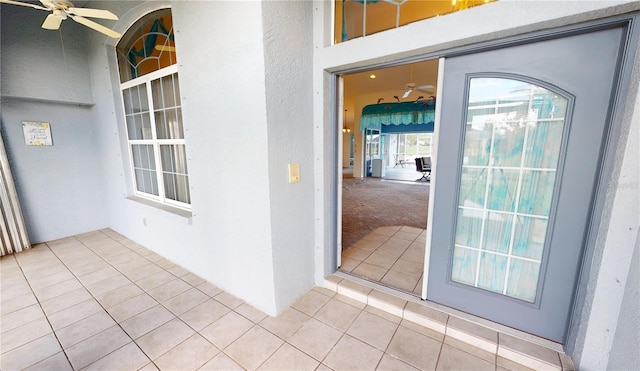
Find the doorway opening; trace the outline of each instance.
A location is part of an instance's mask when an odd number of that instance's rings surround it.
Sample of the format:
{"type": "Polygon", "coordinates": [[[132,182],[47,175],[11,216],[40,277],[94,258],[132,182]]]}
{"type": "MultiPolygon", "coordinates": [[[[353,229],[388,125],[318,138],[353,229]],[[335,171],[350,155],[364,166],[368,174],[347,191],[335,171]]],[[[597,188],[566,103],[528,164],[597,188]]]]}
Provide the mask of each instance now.
{"type": "Polygon", "coordinates": [[[421,164],[430,164],[433,147],[438,60],[428,60],[396,66],[343,75],[343,107],[342,174],[341,197],[338,201],[341,206],[341,264],[339,269],[343,272],[420,297],[422,290],[430,182],[430,170],[424,170],[421,164]]]}

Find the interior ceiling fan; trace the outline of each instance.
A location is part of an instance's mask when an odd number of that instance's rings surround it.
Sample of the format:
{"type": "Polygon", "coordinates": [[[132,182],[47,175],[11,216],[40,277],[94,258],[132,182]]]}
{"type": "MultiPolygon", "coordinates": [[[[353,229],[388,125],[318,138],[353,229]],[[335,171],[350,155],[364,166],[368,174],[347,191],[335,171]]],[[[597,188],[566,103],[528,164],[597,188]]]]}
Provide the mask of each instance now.
{"type": "Polygon", "coordinates": [[[433,91],[429,91],[424,89],[430,89],[434,88],[434,86],[430,84],[422,85],[418,86],[414,81],[413,83],[413,65],[411,65],[410,80],[410,82],[406,83],[404,89],[404,93],[402,97],[403,99],[406,98],[415,90],[422,92],[429,95],[433,95],[434,93],[433,91]]]}
{"type": "Polygon", "coordinates": [[[118,20],[117,16],[108,10],[85,8],[76,8],[70,1],[62,0],[40,0],[41,5],[29,3],[10,0],[0,0],[0,3],[12,4],[47,11],[53,12],[47,16],[42,25],[43,29],[55,30],[59,29],[62,21],[68,18],[72,19],[76,22],[102,33],[110,37],[119,38],[121,34],[84,17],[114,20],[118,20]]]}

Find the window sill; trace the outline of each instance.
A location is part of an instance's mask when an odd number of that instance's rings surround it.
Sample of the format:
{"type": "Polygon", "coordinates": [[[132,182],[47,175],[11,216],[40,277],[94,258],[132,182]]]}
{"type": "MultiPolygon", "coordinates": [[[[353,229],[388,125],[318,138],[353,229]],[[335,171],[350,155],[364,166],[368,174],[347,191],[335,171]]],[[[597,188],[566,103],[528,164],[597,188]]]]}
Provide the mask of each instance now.
{"type": "Polygon", "coordinates": [[[182,209],[168,205],[156,202],[137,196],[130,196],[125,198],[129,200],[143,204],[172,214],[186,218],[192,218],[192,211],[182,209]]]}

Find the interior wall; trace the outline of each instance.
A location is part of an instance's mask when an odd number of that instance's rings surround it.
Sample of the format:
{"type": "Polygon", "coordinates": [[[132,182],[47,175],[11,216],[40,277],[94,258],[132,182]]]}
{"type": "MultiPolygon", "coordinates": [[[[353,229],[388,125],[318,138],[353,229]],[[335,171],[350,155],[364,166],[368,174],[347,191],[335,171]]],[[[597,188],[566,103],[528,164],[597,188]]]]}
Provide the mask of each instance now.
{"type": "MultiPolygon", "coordinates": [[[[317,51],[315,55],[314,89],[326,92],[315,97],[314,106],[325,106],[335,97],[331,94],[332,86],[326,84],[325,73],[342,71],[405,58],[414,58],[421,55],[438,56],[439,51],[539,30],[547,29],[639,10],[638,2],[624,1],[614,3],[591,1],[560,2],[548,1],[525,2],[514,0],[503,0],[461,12],[417,22],[398,29],[331,46],[323,27],[332,10],[330,6],[319,7],[322,11],[315,19],[317,51]],[[500,22],[487,22],[486,19],[500,19],[500,22]]],[[[631,249],[619,249],[618,241],[625,241],[625,246],[635,241],[640,224],[636,219],[631,219],[628,226],[608,222],[618,219],[624,220],[628,213],[624,208],[613,207],[612,199],[621,205],[638,205],[638,179],[631,181],[625,177],[625,182],[617,183],[620,175],[629,170],[638,167],[637,151],[625,152],[628,144],[626,136],[622,140],[616,141],[611,146],[616,152],[617,165],[612,170],[611,184],[607,185],[605,208],[602,212],[603,218],[597,237],[596,250],[610,252],[610,257],[585,272],[588,281],[606,281],[605,285],[594,285],[595,292],[603,295],[601,301],[588,296],[586,305],[579,309],[583,315],[579,315],[582,326],[593,328],[583,337],[577,334],[577,342],[572,356],[580,369],[602,369],[608,364],[608,353],[613,343],[613,337],[603,337],[601,329],[608,323],[617,323],[622,303],[617,293],[614,301],[606,301],[606,294],[615,281],[615,273],[620,265],[627,267],[631,259],[631,249]]],[[[315,117],[315,145],[320,154],[316,156],[316,167],[330,166],[326,156],[322,156],[322,149],[330,147],[332,143],[327,138],[326,132],[332,123],[330,114],[315,117]]],[[[632,87],[628,102],[619,107],[624,117],[623,133],[629,133],[634,108],[638,107],[638,92],[637,77],[640,73],[640,60],[636,57],[633,67],[632,87]]],[[[316,180],[316,188],[330,190],[333,184],[330,176],[316,180]]],[[[327,226],[331,216],[326,209],[323,218],[317,218],[317,230],[321,230],[327,226]]],[[[334,248],[332,241],[326,240],[323,251],[328,259],[334,248]]],[[[634,352],[633,345],[626,344],[623,351],[634,352]]]]}
{"type": "Polygon", "coordinates": [[[0,73],[2,78],[1,91],[2,95],[0,125],[6,145],[31,242],[37,243],[106,227],[107,219],[104,211],[103,188],[100,164],[96,155],[91,107],[93,102],[86,51],[85,30],[74,22],[66,21],[59,31],[44,30],[40,26],[46,14],[38,10],[3,4],[1,15],[0,73]],[[50,122],[53,146],[26,146],[22,130],[22,121],[50,122]]]}

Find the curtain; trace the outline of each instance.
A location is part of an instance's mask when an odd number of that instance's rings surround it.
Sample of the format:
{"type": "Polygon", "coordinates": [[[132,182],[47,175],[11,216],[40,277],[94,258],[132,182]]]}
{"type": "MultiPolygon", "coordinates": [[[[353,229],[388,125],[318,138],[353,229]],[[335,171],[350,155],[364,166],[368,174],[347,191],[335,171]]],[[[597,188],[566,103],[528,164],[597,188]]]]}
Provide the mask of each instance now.
{"type": "Polygon", "coordinates": [[[27,235],[26,228],[12,176],[1,133],[0,134],[0,214],[1,218],[0,229],[0,256],[21,251],[30,247],[30,243],[27,235]]]}

